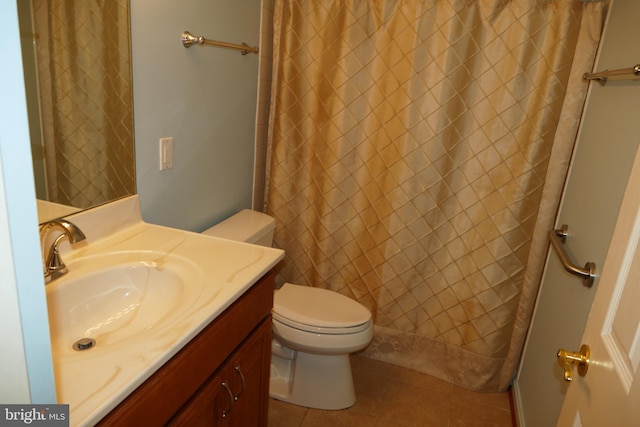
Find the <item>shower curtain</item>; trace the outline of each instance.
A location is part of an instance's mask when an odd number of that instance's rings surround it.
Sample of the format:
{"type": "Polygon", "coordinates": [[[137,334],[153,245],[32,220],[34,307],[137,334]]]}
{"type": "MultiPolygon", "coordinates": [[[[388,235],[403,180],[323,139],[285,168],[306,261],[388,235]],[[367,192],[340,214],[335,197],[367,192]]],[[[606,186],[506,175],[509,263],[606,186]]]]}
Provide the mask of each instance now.
{"type": "Polygon", "coordinates": [[[53,202],[84,208],[135,193],[132,92],[129,26],[129,0],[99,0],[91,2],[63,0],[33,0],[33,19],[37,40],[36,46],[42,133],[47,175],[47,199],[53,202]]]}
{"type": "Polygon", "coordinates": [[[266,211],[276,218],[275,244],[287,252],[278,277],[298,284],[328,288],[354,298],[372,311],[375,323],[374,339],[364,355],[427,373],[477,391],[503,391],[508,387],[523,345],[547,249],[546,234],[553,223],[588,86],[580,77],[592,66],[603,22],[604,6],[569,0],[276,0],[274,11],[274,61],[268,147],[266,211]]]}

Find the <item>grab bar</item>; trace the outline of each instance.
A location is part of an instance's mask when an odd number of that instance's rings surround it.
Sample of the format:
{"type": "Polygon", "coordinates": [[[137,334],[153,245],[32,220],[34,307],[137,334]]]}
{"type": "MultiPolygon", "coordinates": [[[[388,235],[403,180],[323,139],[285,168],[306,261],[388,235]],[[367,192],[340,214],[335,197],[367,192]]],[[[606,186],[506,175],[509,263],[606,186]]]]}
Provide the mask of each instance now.
{"type": "Polygon", "coordinates": [[[596,267],[594,262],[587,262],[583,268],[577,266],[571,263],[564,249],[563,245],[566,241],[568,234],[568,225],[564,224],[561,228],[549,231],[548,236],[549,240],[559,259],[564,269],[568,272],[582,278],[583,285],[587,287],[592,287],[596,275],[596,267]]]}
{"type": "Polygon", "coordinates": [[[633,66],[635,67],[608,71],[610,70],[605,70],[600,72],[594,73],[585,73],[583,76],[583,80],[587,81],[590,80],[598,80],[603,87],[609,79],[616,80],[637,80],[640,76],[640,64],[633,66]]]}
{"type": "Polygon", "coordinates": [[[209,40],[201,36],[198,37],[191,35],[188,31],[182,32],[181,39],[184,47],[186,48],[190,47],[194,43],[202,45],[208,45],[232,49],[240,50],[242,55],[245,55],[249,53],[258,53],[259,49],[256,47],[252,47],[245,44],[241,44],[241,45],[213,40],[209,40]]]}

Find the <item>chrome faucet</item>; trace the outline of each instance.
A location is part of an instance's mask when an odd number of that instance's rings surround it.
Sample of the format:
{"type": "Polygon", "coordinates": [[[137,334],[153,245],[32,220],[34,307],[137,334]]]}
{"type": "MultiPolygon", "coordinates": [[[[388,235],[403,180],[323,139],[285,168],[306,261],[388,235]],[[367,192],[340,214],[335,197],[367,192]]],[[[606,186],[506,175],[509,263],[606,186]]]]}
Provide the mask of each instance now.
{"type": "Polygon", "coordinates": [[[55,219],[41,224],[39,228],[41,241],[43,245],[46,243],[46,238],[48,231],[54,228],[59,228],[63,233],[56,237],[51,246],[48,253],[45,258],[45,263],[43,268],[45,279],[45,284],[56,279],[68,272],[68,270],[59,253],[58,245],[64,238],[68,239],[70,243],[75,243],[83,240],[86,238],[84,234],[76,225],[65,219],[55,219]]]}

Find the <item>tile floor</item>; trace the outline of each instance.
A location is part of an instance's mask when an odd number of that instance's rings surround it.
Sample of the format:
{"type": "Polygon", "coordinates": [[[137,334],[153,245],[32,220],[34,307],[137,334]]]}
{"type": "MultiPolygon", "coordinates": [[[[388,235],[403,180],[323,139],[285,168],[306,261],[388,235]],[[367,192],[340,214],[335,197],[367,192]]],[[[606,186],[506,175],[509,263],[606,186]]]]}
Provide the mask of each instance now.
{"type": "Polygon", "coordinates": [[[432,377],[407,369],[366,358],[355,354],[352,358],[352,367],[356,392],[358,399],[355,405],[349,409],[338,411],[325,411],[305,408],[270,399],[269,414],[269,427],[404,427],[408,426],[431,427],[512,427],[509,393],[475,393],[432,377]]]}

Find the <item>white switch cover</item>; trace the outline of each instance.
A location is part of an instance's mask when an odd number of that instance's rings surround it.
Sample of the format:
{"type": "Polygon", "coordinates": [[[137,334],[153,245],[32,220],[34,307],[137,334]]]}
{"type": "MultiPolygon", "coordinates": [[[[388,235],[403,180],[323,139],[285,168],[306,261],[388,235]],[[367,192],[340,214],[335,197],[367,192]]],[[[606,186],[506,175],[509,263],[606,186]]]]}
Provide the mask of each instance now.
{"type": "Polygon", "coordinates": [[[162,170],[169,169],[173,167],[173,137],[165,137],[159,139],[159,169],[162,170]]]}

